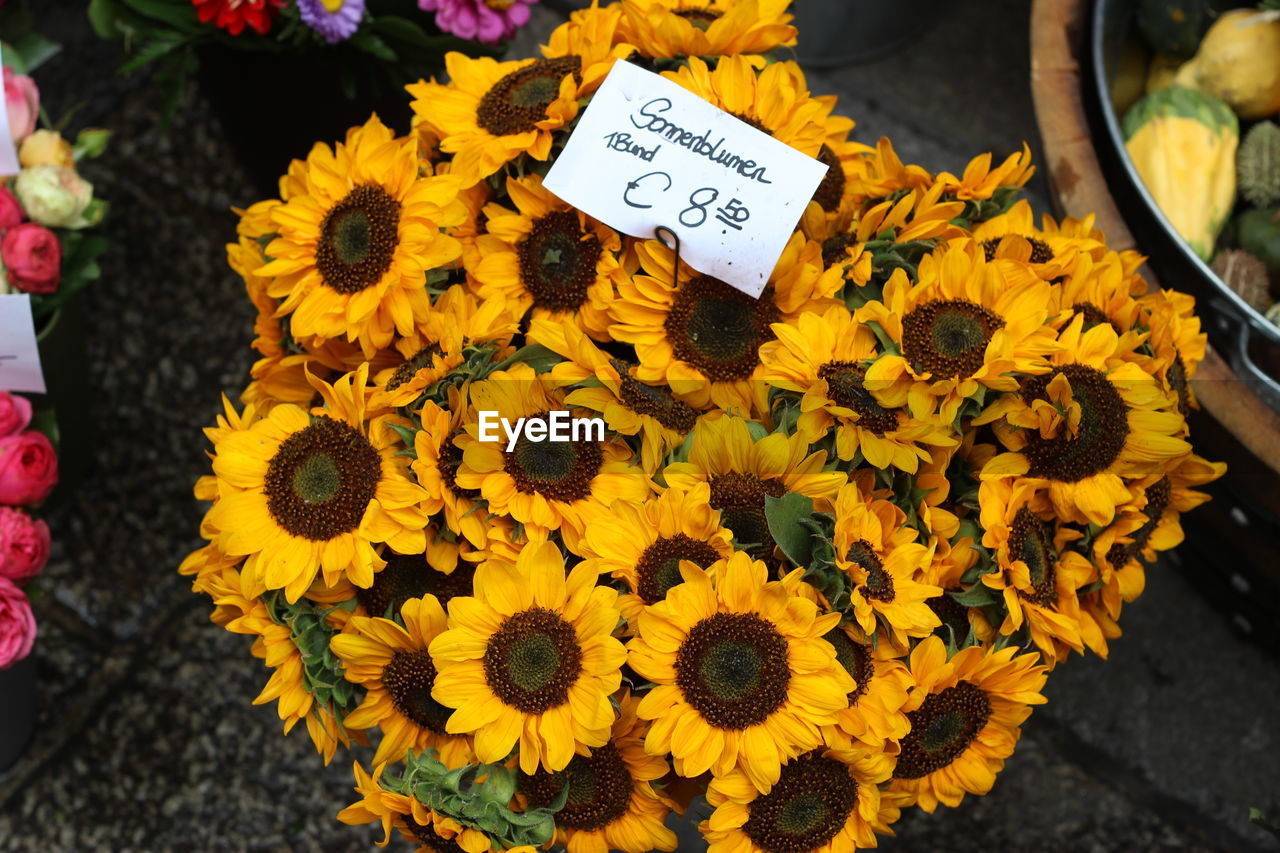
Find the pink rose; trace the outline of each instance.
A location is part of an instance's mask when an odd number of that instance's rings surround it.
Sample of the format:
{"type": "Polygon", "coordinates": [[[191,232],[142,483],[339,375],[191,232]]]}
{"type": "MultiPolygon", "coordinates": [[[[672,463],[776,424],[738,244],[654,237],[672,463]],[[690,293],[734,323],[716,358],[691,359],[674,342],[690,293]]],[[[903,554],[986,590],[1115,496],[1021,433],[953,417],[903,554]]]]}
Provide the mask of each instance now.
{"type": "Polygon", "coordinates": [[[0,391],[0,438],[14,435],[25,430],[31,421],[32,413],[32,407],[30,401],[24,397],[12,394],[4,391],[0,391]]]}
{"type": "Polygon", "coordinates": [[[26,219],[23,209],[15,196],[7,187],[0,187],[0,233],[21,223],[26,219]]]}
{"type": "Polygon", "coordinates": [[[19,290],[30,293],[52,293],[56,291],[60,280],[61,246],[55,234],[45,227],[32,222],[26,222],[9,229],[0,240],[0,255],[7,270],[10,283],[19,290]]]}
{"type": "Polygon", "coordinates": [[[0,438],[0,503],[20,506],[38,503],[46,497],[58,480],[58,466],[56,454],[48,438],[42,432],[28,431],[21,434],[0,438]]]}
{"type": "Polygon", "coordinates": [[[16,582],[26,581],[38,574],[44,567],[48,560],[51,540],[49,528],[43,520],[34,519],[20,509],[0,506],[0,577],[7,577],[16,582]]]}
{"type": "Polygon", "coordinates": [[[26,657],[31,651],[38,631],[29,601],[23,591],[7,578],[0,576],[0,669],[5,669],[26,657]]]}
{"type": "Polygon", "coordinates": [[[35,130],[39,112],[39,92],[33,79],[28,76],[15,74],[9,66],[3,68],[5,101],[12,138],[17,145],[35,130]]]}

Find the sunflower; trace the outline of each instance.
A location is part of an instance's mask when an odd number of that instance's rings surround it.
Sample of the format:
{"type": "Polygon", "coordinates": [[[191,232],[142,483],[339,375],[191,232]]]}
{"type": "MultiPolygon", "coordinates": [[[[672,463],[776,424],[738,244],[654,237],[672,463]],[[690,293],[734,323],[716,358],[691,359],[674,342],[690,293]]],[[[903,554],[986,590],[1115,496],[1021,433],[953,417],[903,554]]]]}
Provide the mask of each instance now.
{"type": "Polygon", "coordinates": [[[1071,527],[1041,518],[1030,507],[1036,487],[1034,481],[987,480],[980,487],[982,543],[994,553],[996,570],[981,577],[987,587],[1001,592],[1007,613],[998,633],[1007,636],[1026,626],[1032,642],[1039,648],[1046,662],[1052,664],[1067,656],[1067,649],[1082,653],[1085,638],[1081,631],[1078,591],[1093,579],[1094,568],[1084,556],[1066,547],[1084,535],[1071,527]]]}
{"type": "Polygon", "coordinates": [[[1048,317],[1050,286],[1029,271],[987,263],[974,243],[944,246],[920,260],[917,285],[911,285],[904,270],[896,269],[885,285],[883,299],[869,303],[857,311],[858,320],[877,323],[902,354],[882,356],[868,368],[867,378],[888,385],[906,377],[914,381],[909,401],[913,413],[930,411],[933,397],[943,398],[941,413],[944,422],[953,421],[963,399],[975,395],[982,386],[998,390],[1015,390],[1018,384],[1012,374],[1045,372],[1044,355],[1054,349],[1052,330],[1044,325],[1048,317]]]}
{"type": "MultiPolygon", "coordinates": [[[[691,57],[686,64],[675,71],[665,72],[664,76],[713,105],[809,156],[816,158],[826,143],[828,134],[826,121],[831,109],[823,102],[810,96],[803,73],[794,61],[773,62],[757,72],[757,62],[747,56],[724,56],[712,67],[698,57],[691,57]]],[[[831,151],[829,167],[835,164],[835,154],[831,151]]]]}
{"type": "Polygon", "coordinates": [[[373,585],[366,589],[354,588],[352,592],[363,611],[360,615],[395,618],[408,600],[432,595],[443,608],[456,596],[472,595],[476,552],[469,551],[465,542],[452,542],[433,531],[428,534],[425,554],[386,554],[387,565],[374,576],[373,585]]]}
{"type": "MultiPolygon", "coordinates": [[[[465,433],[457,438],[454,445],[462,452],[462,460],[453,477],[460,488],[479,490],[493,515],[507,515],[539,535],[558,529],[573,548],[589,518],[605,510],[616,500],[643,500],[650,492],[649,480],[639,468],[628,464],[632,452],[617,435],[596,439],[588,430],[569,441],[534,441],[523,431],[509,452],[506,440],[483,440],[478,421],[465,424],[465,433]]],[[[568,410],[559,392],[549,388],[550,381],[536,375],[528,364],[518,364],[509,371],[497,371],[471,387],[471,401],[478,410],[494,412],[514,424],[519,417],[550,424],[553,413],[568,410]]]]}
{"type": "Polygon", "coordinates": [[[974,157],[966,166],[960,177],[944,172],[939,174],[935,180],[947,187],[948,194],[955,198],[965,200],[980,200],[989,199],[1001,188],[1020,187],[1026,184],[1035,173],[1029,146],[1024,142],[1022,149],[1008,156],[996,167],[992,168],[993,157],[990,152],[974,157]]]}
{"type": "MultiPolygon", "coordinates": [[[[1030,203],[1024,199],[1014,204],[1009,210],[975,225],[971,237],[981,246],[987,261],[1008,260],[1024,265],[1042,279],[1049,281],[1066,276],[1082,254],[1099,261],[1107,250],[1099,232],[1085,238],[1065,235],[1052,230],[1043,230],[1036,227],[1030,203]]],[[[1052,226],[1052,220],[1046,219],[1046,225],[1052,226]]]]}
{"type": "Polygon", "coordinates": [[[407,334],[431,312],[423,281],[426,271],[456,261],[462,252],[459,243],[438,229],[461,223],[465,210],[457,200],[458,180],[448,176],[421,176],[413,139],[398,139],[374,116],[362,127],[354,129],[333,149],[318,144],[306,159],[305,190],[271,211],[278,236],[265,248],[270,261],[255,272],[273,278],[268,294],[282,300],[277,313],[289,316],[291,334],[297,339],[322,338],[358,341],[366,357],[390,344],[395,333],[407,334]]]}
{"type": "MultiPolygon", "coordinates": [[[[381,778],[388,765],[376,765],[370,774],[356,761],[353,770],[360,801],[346,807],[336,817],[345,825],[358,826],[376,822],[381,824],[384,836],[377,846],[385,847],[390,841],[393,828],[399,831],[404,840],[416,845],[416,853],[488,853],[494,845],[480,830],[462,826],[449,817],[437,814],[426,807],[415,797],[389,790],[381,784],[381,778]]],[[[509,853],[533,853],[533,847],[520,847],[509,853]]]]}
{"type": "Polygon", "coordinates": [[[766,565],[740,552],[704,571],[687,561],[679,565],[684,582],[669,589],[665,599],[647,607],[639,618],[637,635],[629,644],[629,666],[656,686],[642,698],[637,712],[641,718],[655,721],[646,738],[646,749],[652,754],[672,753],[676,773],[692,778],[709,770],[718,777],[740,768],[756,789],[767,793],[779,779],[782,763],[822,744],[818,727],[834,723],[855,685],[822,635],[839,623],[839,613],[819,614],[816,603],[794,596],[793,581],[768,581],[766,565]]]}
{"type": "Polygon", "coordinates": [[[556,57],[499,62],[489,57],[471,58],[453,51],[444,57],[450,84],[421,81],[407,87],[417,119],[440,138],[439,150],[452,156],[448,172],[465,188],[475,185],[521,155],[543,162],[550,156],[554,132],[565,129],[578,115],[579,100],[590,94],[608,72],[615,58],[629,54],[628,46],[614,46],[610,38],[599,38],[599,33],[589,29],[567,46],[576,50],[556,57]]]}
{"type": "MultiPolygon", "coordinates": [[[[215,590],[226,588],[225,577],[229,574],[234,576],[234,585],[238,591],[239,574],[238,567],[244,558],[225,555],[211,542],[194,551],[185,557],[178,568],[179,574],[192,577],[192,591],[216,598],[215,590]]],[[[211,618],[214,623],[222,627],[242,613],[242,608],[234,606],[216,606],[211,618]]]]}
{"type": "Polygon", "coordinates": [[[446,732],[445,724],[453,712],[431,696],[439,675],[427,647],[446,627],[445,611],[433,595],[406,600],[398,612],[405,627],[388,618],[353,616],[344,632],[331,639],[332,651],[342,659],[347,680],[363,686],[367,693],[362,704],[345,718],[349,727],[365,730],[378,727],[383,734],[372,762],[376,765],[403,760],[409,750],[418,753],[429,747],[437,750],[443,763],[452,768],[468,763],[473,756],[468,738],[446,732]]]}
{"type": "Polygon", "coordinates": [[[662,824],[673,808],[673,803],[653,789],[652,782],[667,774],[667,763],[662,757],[646,754],[643,742],[649,726],[636,717],[637,700],[624,691],[619,702],[619,715],[613,724],[609,742],[574,756],[565,769],[553,772],[541,768],[532,774],[522,774],[517,787],[530,808],[549,807],[567,787],[568,797],[563,808],[555,814],[556,843],[565,847],[569,853],[647,853],[676,850],[677,836],[662,824]]]}
{"type": "Polygon", "coordinates": [[[607,574],[626,583],[628,591],[620,596],[620,608],[625,618],[633,623],[644,607],[662,600],[671,587],[682,582],[679,567],[681,561],[689,561],[704,569],[733,554],[731,532],[721,525],[721,513],[710,506],[710,489],[707,483],[697,483],[688,492],[675,488],[667,489],[659,496],[642,503],[616,502],[609,513],[596,518],[586,530],[581,546],[587,561],[602,575],[607,574]]]}
{"type": "Polygon", "coordinates": [[[879,785],[889,774],[877,766],[873,757],[859,751],[820,748],[790,759],[783,767],[779,779],[768,793],[760,793],[745,772],[738,769],[711,779],[706,798],[715,811],[701,826],[710,853],[840,853],[877,846],[876,834],[892,834],[889,825],[897,818],[898,810],[882,803],[879,785]]]}
{"type": "Polygon", "coordinates": [[[687,462],[673,463],[665,469],[663,476],[669,487],[689,491],[702,482],[709,487],[711,507],[721,512],[720,524],[729,529],[740,546],[751,548],[764,559],[772,562],[775,545],[765,514],[765,497],[779,498],[791,491],[812,498],[820,507],[828,506],[846,479],[842,472],[825,470],[826,452],[809,453],[809,442],[799,435],[770,434],[758,440],[754,439],[746,421],[735,417],[701,420],[691,435],[687,462]]]}
{"type": "Polygon", "coordinates": [[[1142,306],[1133,294],[1137,278],[1127,272],[1123,261],[1117,253],[1108,252],[1098,261],[1084,254],[1078,256],[1069,273],[1060,278],[1052,291],[1058,317],[1053,323],[1061,329],[1076,315],[1083,316],[1084,332],[1101,323],[1110,324],[1121,338],[1121,348],[1126,351],[1133,351],[1144,336],[1142,306]]]}
{"type": "Polygon", "coordinates": [[[876,468],[894,467],[915,474],[921,460],[930,459],[926,446],[948,446],[956,443],[948,427],[909,415],[905,408],[909,383],[900,382],[888,387],[866,386],[866,366],[878,356],[875,334],[842,306],[832,306],[821,314],[805,314],[790,323],[773,324],[772,329],[777,338],[762,345],[759,356],[764,367],[761,379],[771,386],[803,394],[796,431],[812,444],[834,431],[836,455],[849,462],[859,453],[876,468]]]}
{"type": "Polygon", "coordinates": [[[759,346],[775,337],[771,325],[789,316],[819,307],[823,296],[815,289],[822,271],[820,256],[806,257],[807,241],[797,232],[791,239],[758,300],[713,277],[700,274],[680,263],[679,280],[673,284],[674,253],[656,239],[636,244],[636,252],[647,275],[636,275],[619,285],[619,296],[608,308],[614,323],[608,331],[616,340],[634,345],[640,364],[634,375],[642,382],[669,386],[675,394],[700,410],[713,406],[743,415],[766,408],[766,388],[760,381],[759,346]]]}
{"type": "Polygon", "coordinates": [[[848,696],[848,707],[840,712],[835,723],[822,728],[824,742],[829,746],[845,750],[858,750],[873,758],[876,763],[884,765],[884,777],[888,776],[898,751],[897,744],[909,731],[910,725],[902,709],[906,703],[912,682],[909,672],[902,661],[888,656],[892,651],[886,646],[876,649],[857,641],[849,627],[837,626],[823,635],[836,649],[837,660],[855,682],[855,688],[848,696]]]}
{"type": "Polygon", "coordinates": [[[1149,344],[1155,355],[1154,363],[1146,366],[1147,371],[1159,377],[1165,386],[1175,397],[1179,412],[1186,418],[1197,405],[1190,383],[1206,353],[1207,336],[1201,329],[1200,319],[1194,313],[1195,297],[1174,291],[1157,289],[1141,298],[1142,307],[1147,311],[1147,323],[1150,328],[1149,344]]]}
{"type": "Polygon", "coordinates": [[[1030,706],[1047,701],[1040,693],[1048,677],[1034,653],[1017,655],[1018,649],[1012,646],[996,651],[977,646],[966,647],[948,660],[946,646],[938,637],[928,637],[916,646],[910,657],[910,668],[915,684],[905,709],[913,727],[903,741],[888,792],[904,794],[907,801],[931,813],[941,804],[955,808],[967,793],[982,795],[988,793],[1005,761],[1013,752],[1023,723],[1030,714],[1030,706]]]}
{"type": "Polygon", "coordinates": [[[836,565],[849,578],[851,616],[867,638],[879,633],[896,648],[905,653],[910,638],[929,636],[940,623],[925,601],[942,593],[941,588],[919,582],[916,577],[923,574],[930,561],[929,549],[915,541],[917,532],[906,523],[906,514],[892,502],[866,495],[855,482],[842,487],[835,500],[835,529],[833,541],[836,552],[836,565]]]}
{"type": "Polygon", "coordinates": [[[444,292],[436,302],[432,314],[408,335],[397,337],[393,346],[399,361],[375,374],[376,391],[369,404],[376,409],[407,407],[452,370],[462,364],[469,348],[491,347],[493,360],[501,360],[513,353],[510,342],[518,327],[517,319],[500,300],[481,303],[463,285],[454,285],[444,292]]]}
{"type": "Polygon", "coordinates": [[[934,176],[922,167],[903,163],[887,137],[881,137],[874,148],[866,153],[856,161],[852,177],[847,180],[846,190],[854,204],[863,205],[884,200],[900,191],[930,187],[934,182],[934,176]]]}
{"type": "Polygon", "coordinates": [[[486,207],[487,233],[477,238],[479,261],[470,271],[479,284],[478,293],[484,299],[497,302],[519,318],[532,308],[534,319],[545,318],[558,322],[575,321],[595,338],[607,338],[608,319],[605,310],[614,297],[615,287],[626,277],[617,259],[622,245],[619,233],[560,200],[543,188],[540,175],[507,179],[507,192],[518,211],[512,211],[494,203],[486,207]]]}
{"type": "Polygon", "coordinates": [[[549,374],[556,383],[571,387],[565,398],[566,404],[599,412],[610,430],[626,436],[640,436],[641,466],[646,474],[653,475],[667,455],[682,443],[697,421],[698,412],[687,403],[674,396],[668,388],[643,382],[636,378],[638,366],[611,355],[598,347],[576,325],[555,323],[535,316],[530,325],[526,340],[545,346],[566,359],[553,367],[549,374]]]}
{"type": "Polygon", "coordinates": [[[443,511],[445,524],[450,531],[463,538],[476,548],[485,548],[491,521],[479,488],[466,488],[458,484],[457,474],[462,462],[462,450],[456,442],[468,426],[476,422],[477,412],[471,401],[471,384],[448,388],[448,404],[445,408],[428,399],[418,413],[421,428],[414,435],[415,456],[411,463],[413,474],[428,494],[423,507],[426,513],[432,515],[443,511]]]}
{"type": "Polygon", "coordinates": [[[248,556],[243,570],[250,595],[282,588],[290,602],[296,602],[320,572],[329,585],[344,574],[357,587],[368,587],[384,562],[372,546],[384,542],[400,553],[421,553],[425,546],[425,521],[417,506],[426,494],[405,475],[406,461],[388,415],[365,422],[367,364],[331,385],[316,380],[315,385],[325,404],[310,412],[290,404],[278,405],[261,420],[248,407],[238,428],[228,430],[215,441],[213,465],[219,495],[207,518],[218,532],[215,544],[227,555],[248,556]]]}
{"type": "Polygon", "coordinates": [[[1125,360],[1115,330],[1107,323],[1083,332],[1084,317],[1077,315],[1059,337],[1060,351],[1053,355],[1052,371],[1027,379],[1018,394],[1004,394],[975,420],[975,425],[994,421],[997,434],[1008,451],[994,458],[982,469],[982,479],[1029,477],[1039,481],[1057,517],[1074,523],[1108,525],[1119,506],[1130,498],[1124,481],[1162,471],[1191,448],[1181,437],[1185,423],[1163,386],[1134,362],[1125,360]]]}
{"type": "Polygon", "coordinates": [[[620,618],[614,589],[596,586],[593,567],[580,563],[566,578],[562,555],[554,543],[540,542],[525,546],[514,564],[495,558],[480,565],[475,580],[476,597],[458,597],[450,602],[449,629],[430,643],[431,656],[439,670],[432,697],[455,710],[445,726],[451,734],[474,733],[476,755],[483,762],[504,761],[517,745],[520,770],[530,775],[540,766],[552,772],[565,769],[576,752],[607,744],[615,714],[608,697],[619,688],[626,651],[612,635],[620,618]]]}
{"type": "Polygon", "coordinates": [[[205,574],[205,590],[215,602],[214,620],[230,632],[253,637],[252,654],[272,670],[271,676],[253,702],[254,706],[276,702],[278,715],[287,734],[301,721],[305,722],[311,741],[327,765],[332,760],[339,745],[349,746],[350,735],[328,704],[317,700],[306,684],[306,662],[290,627],[275,619],[262,598],[246,594],[241,574],[225,564],[217,575],[205,574]],[[228,617],[225,622],[220,621],[220,615],[228,617]]]}
{"type": "Polygon", "coordinates": [[[796,29],[789,24],[793,16],[787,13],[788,0],[622,0],[623,19],[619,29],[619,38],[635,46],[642,56],[659,59],[686,57],[717,57],[741,54],[761,54],[795,43],[796,29]]]}

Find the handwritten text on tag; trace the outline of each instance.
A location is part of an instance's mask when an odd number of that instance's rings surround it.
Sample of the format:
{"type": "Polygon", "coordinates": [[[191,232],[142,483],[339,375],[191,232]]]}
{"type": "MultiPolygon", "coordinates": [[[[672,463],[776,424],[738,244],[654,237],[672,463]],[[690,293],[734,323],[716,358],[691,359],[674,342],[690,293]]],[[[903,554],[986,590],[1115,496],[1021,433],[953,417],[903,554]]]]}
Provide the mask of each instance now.
{"type": "Polygon", "coordinates": [[[658,227],[668,228],[680,238],[681,259],[698,271],[720,279],[758,298],[805,208],[827,171],[827,166],[760,131],[667,79],[620,60],[597,91],[543,184],[563,200],[612,227],[635,237],[653,238],[658,227]]]}

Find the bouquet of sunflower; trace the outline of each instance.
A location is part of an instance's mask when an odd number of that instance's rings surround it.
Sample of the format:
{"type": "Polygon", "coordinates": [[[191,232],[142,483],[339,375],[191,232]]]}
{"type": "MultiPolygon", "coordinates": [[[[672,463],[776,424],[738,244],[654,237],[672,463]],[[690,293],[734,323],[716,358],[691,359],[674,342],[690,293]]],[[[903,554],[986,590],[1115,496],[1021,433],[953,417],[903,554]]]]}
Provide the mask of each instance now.
{"type": "Polygon", "coordinates": [[[243,209],[229,256],[258,312],[251,382],[210,430],[212,469],[195,493],[212,504],[201,530],[208,542],[181,567],[214,602],[213,621],[248,637],[272,674],[257,702],[275,702],[287,730],[302,720],[326,762],[350,743],[373,745],[371,765],[355,763],[357,801],[338,816],[348,824],[377,822],[429,850],[674,851],[668,817],[694,808],[712,851],[831,851],[873,846],[910,805],[931,811],[989,791],[1054,666],[1075,651],[1106,655],[1124,605],[1143,591],[1144,563],[1180,541],[1179,514],[1206,499],[1195,489],[1224,470],[1192,454],[1185,417],[1205,341],[1190,298],[1145,286],[1136,254],[1110,251],[1091,220],[1035,220],[1019,189],[1033,173],[1026,148],[1001,162],[980,155],[959,175],[903,164],[888,140],[858,145],[832,99],[810,94],[800,68],[773,55],[796,39],[784,0],[629,0],[577,12],[551,35],[540,58],[506,62],[449,55],[449,81],[411,85],[416,125],[399,139],[374,117],[335,146],[318,145],[279,181],[280,197],[243,209]],[[555,197],[541,181],[612,63],[627,58],[829,166],[758,300],[687,266],[662,241],[628,238],[555,197]],[[540,441],[565,414],[603,424],[565,441],[540,441]],[[497,420],[524,426],[493,439],[497,420]]]}

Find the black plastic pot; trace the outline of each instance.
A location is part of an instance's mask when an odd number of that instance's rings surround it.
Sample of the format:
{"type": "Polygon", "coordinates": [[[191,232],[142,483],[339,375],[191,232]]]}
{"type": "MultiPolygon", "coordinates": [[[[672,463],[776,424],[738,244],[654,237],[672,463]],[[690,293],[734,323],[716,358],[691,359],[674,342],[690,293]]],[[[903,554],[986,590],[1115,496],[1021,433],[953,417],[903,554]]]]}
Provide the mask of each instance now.
{"type": "Polygon", "coordinates": [[[34,730],[36,701],[36,657],[32,654],[7,669],[0,670],[0,773],[10,768],[17,760],[29,741],[34,730]]]}
{"type": "Polygon", "coordinates": [[[262,198],[278,196],[278,182],[292,159],[304,158],[316,142],[332,143],[343,140],[349,128],[365,123],[373,112],[397,133],[407,133],[412,118],[411,101],[402,84],[388,69],[362,74],[323,51],[284,53],[238,50],[220,46],[209,46],[199,49],[199,85],[210,104],[235,155],[262,198]]]}

